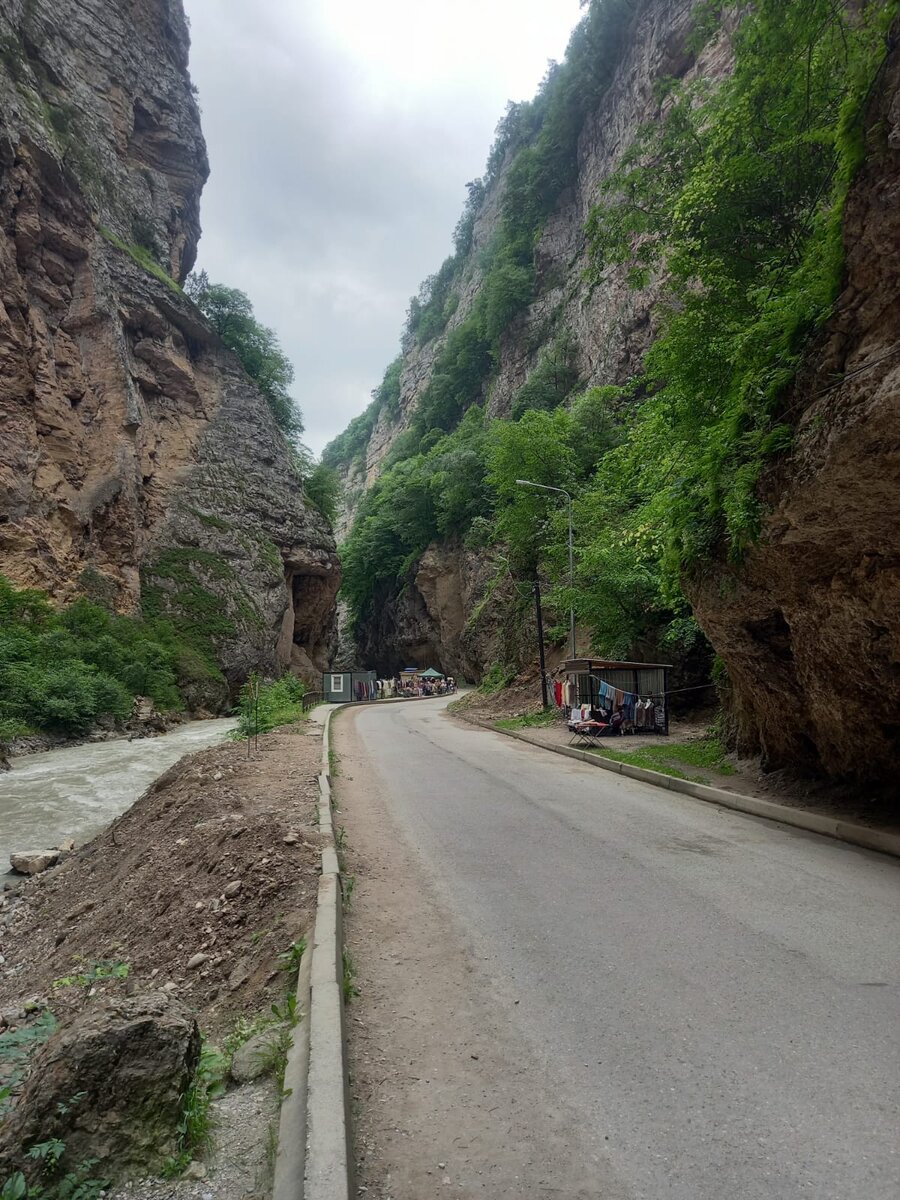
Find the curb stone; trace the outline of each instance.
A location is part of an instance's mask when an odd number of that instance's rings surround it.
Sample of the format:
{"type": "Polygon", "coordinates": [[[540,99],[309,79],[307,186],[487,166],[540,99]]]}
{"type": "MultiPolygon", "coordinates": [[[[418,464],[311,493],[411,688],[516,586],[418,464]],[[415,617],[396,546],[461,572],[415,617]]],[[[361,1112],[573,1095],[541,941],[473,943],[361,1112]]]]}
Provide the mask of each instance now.
{"type": "Polygon", "coordinates": [[[302,961],[296,996],[306,1018],[295,1027],[285,1075],[285,1095],[281,1109],[273,1200],[350,1200],[352,1163],[350,1142],[348,1074],[345,1047],[342,982],[343,978],[342,888],[332,817],[329,770],[330,724],[333,715],[341,706],[331,706],[324,720],[318,811],[319,830],[328,840],[323,848],[312,948],[302,961]]]}
{"type": "Polygon", "coordinates": [[[695,783],[570,747],[551,746],[521,731],[502,729],[486,721],[455,713],[468,723],[522,741],[539,749],[562,755],[636,780],[751,815],[764,818],[835,839],[869,850],[900,858],[900,836],[809,810],[799,809],[709,785],[695,783]]]}

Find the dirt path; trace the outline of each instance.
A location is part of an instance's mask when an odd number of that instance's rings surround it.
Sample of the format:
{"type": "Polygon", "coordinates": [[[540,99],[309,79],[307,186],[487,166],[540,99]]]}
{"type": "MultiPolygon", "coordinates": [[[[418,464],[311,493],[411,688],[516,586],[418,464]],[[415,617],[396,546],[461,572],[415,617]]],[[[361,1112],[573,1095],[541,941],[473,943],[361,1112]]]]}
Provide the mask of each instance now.
{"type": "Polygon", "coordinates": [[[598,1186],[598,1165],[575,1118],[559,1100],[542,1067],[515,1033],[516,996],[495,990],[488,967],[449,916],[412,847],[387,813],[382,784],[360,748],[352,711],[342,714],[333,727],[340,772],[334,781],[338,824],[347,828],[347,873],[356,877],[345,931],[360,993],[347,1010],[359,1194],[384,1200],[425,1200],[447,1196],[506,1198],[565,1196],[566,1200],[613,1195],[598,1186]]]}

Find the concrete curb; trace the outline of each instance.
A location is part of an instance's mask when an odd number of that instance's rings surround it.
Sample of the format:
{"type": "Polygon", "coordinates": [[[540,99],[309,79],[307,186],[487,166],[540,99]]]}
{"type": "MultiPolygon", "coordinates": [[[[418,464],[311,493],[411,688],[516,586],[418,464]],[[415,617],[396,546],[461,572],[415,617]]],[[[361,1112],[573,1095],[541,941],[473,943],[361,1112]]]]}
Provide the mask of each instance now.
{"type": "Polygon", "coordinates": [[[291,1090],[282,1103],[273,1200],[350,1200],[352,1189],[352,1167],[342,986],[343,978],[342,887],[333,826],[329,771],[330,725],[333,714],[342,706],[334,705],[326,715],[323,728],[322,769],[319,779],[318,828],[327,840],[323,848],[313,941],[310,953],[305,955],[298,980],[297,997],[306,1017],[295,1028],[285,1076],[285,1086],[291,1090]]]}
{"type": "Polygon", "coordinates": [[[568,757],[633,779],[738,811],[789,825],[864,848],[900,858],[900,836],[807,810],[798,809],[708,785],[694,783],[650,770],[604,758],[599,755],[569,747],[549,746],[524,732],[499,728],[489,722],[455,713],[468,723],[524,742],[537,748],[568,757]]]}

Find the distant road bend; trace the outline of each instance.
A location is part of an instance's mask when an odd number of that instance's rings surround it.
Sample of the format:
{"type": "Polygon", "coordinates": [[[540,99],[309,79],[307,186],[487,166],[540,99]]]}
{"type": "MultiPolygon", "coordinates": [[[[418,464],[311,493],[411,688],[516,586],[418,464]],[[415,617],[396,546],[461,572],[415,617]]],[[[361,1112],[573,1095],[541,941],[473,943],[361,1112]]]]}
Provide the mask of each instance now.
{"type": "Polygon", "coordinates": [[[362,989],[349,1025],[362,1101],[361,1125],[371,1148],[370,1177],[380,1168],[393,1200],[423,1200],[433,1196],[600,1197],[609,1200],[895,1200],[900,1196],[899,863],[883,856],[644,785],[457,722],[438,701],[345,710],[333,725],[342,770],[335,783],[358,877],[348,934],[362,989]],[[514,1179],[504,1157],[513,1138],[523,1149],[514,1179]],[[542,1132],[564,1113],[562,1145],[542,1132]],[[444,1035],[454,1053],[434,1049],[444,1035]]]}

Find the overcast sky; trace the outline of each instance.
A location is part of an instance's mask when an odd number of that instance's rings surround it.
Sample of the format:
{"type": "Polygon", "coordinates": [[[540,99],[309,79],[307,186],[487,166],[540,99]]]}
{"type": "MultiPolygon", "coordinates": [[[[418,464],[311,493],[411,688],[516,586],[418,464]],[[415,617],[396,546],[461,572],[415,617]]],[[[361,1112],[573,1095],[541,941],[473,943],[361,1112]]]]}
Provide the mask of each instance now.
{"type": "Polygon", "coordinates": [[[197,262],[213,280],[243,289],[250,297],[260,320],[275,329],[296,370],[294,393],[304,412],[307,441],[317,454],[364,407],[396,349],[409,298],[449,253],[451,235],[465,198],[465,182],[482,173],[495,126],[508,101],[531,98],[551,58],[560,59],[580,13],[579,0],[240,0],[184,0],[191,22],[191,72],[198,89],[212,172],[201,203],[203,232],[197,262]]]}

